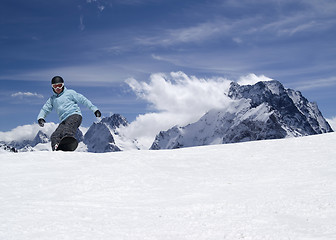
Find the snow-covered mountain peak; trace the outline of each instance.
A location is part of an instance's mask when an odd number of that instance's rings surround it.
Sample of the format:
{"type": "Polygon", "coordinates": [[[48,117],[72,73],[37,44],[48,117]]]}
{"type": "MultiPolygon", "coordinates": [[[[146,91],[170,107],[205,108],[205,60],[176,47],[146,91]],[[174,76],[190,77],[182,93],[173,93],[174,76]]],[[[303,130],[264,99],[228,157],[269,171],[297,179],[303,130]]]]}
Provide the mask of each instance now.
{"type": "Polygon", "coordinates": [[[100,123],[93,123],[84,136],[84,143],[85,143],[87,147],[89,152],[97,152],[95,153],[109,152],[120,151],[120,150],[115,144],[115,142],[112,134],[107,126],[106,127],[107,124],[103,122],[98,122],[100,123]]]}
{"type": "Polygon", "coordinates": [[[230,104],[220,109],[211,110],[202,117],[196,122],[183,127],[175,127],[168,130],[157,135],[151,149],[177,148],[222,143],[228,143],[266,139],[283,138],[289,136],[303,136],[329,132],[333,131],[322,115],[315,103],[310,103],[300,92],[285,88],[279,81],[271,80],[272,81],[258,82],[253,85],[240,85],[232,81],[228,94],[231,99],[230,104]]]}
{"type": "Polygon", "coordinates": [[[272,81],[258,82],[253,85],[242,85],[242,86],[235,82],[231,83],[230,90],[229,88],[228,96],[233,99],[241,99],[243,98],[252,100],[252,105],[257,106],[264,102],[273,103],[280,98],[286,98],[287,93],[285,89],[279,81],[273,80],[272,81]]]}
{"type": "Polygon", "coordinates": [[[129,124],[126,118],[119,114],[114,114],[109,117],[104,118],[100,121],[103,123],[107,124],[110,128],[114,130],[120,127],[121,126],[127,126],[129,124]]]}
{"type": "Polygon", "coordinates": [[[84,142],[88,148],[88,152],[111,152],[125,150],[134,149],[138,149],[137,145],[137,141],[134,139],[128,139],[120,132],[120,128],[124,128],[128,126],[128,122],[126,118],[119,114],[113,114],[112,116],[103,118],[99,123],[95,123],[91,126],[87,132],[84,137],[84,142]]]}
{"type": "MultiPolygon", "coordinates": [[[[137,149],[135,141],[126,139],[122,136],[119,136],[119,127],[128,127],[128,122],[126,118],[119,114],[113,114],[112,116],[104,118],[103,117],[99,123],[93,123],[84,136],[80,129],[78,130],[75,136],[80,143],[79,151],[101,152],[118,151],[126,148],[129,149],[137,149]]],[[[50,137],[52,133],[58,125],[54,123],[47,123],[44,128],[39,127],[37,124],[20,127],[9,132],[8,135],[15,135],[16,132],[20,130],[20,134],[24,136],[16,140],[5,141],[0,139],[1,146],[7,146],[6,149],[12,148],[21,151],[51,151],[50,144],[50,137]],[[27,136],[22,134],[23,130],[27,132],[27,136]]],[[[9,138],[7,139],[13,139],[13,137],[9,138]]]]}

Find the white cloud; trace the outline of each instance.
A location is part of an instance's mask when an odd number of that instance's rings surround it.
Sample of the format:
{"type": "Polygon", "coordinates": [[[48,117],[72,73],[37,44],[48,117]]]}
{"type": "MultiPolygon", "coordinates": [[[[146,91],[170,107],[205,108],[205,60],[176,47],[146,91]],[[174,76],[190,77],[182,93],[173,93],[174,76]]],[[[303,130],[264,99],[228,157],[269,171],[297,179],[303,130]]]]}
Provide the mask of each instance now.
{"type": "Polygon", "coordinates": [[[126,82],[138,96],[149,102],[155,110],[173,112],[179,112],[183,110],[185,112],[195,112],[195,108],[203,113],[208,110],[210,105],[212,107],[217,106],[219,107],[227,101],[226,93],[229,87],[230,81],[224,78],[204,79],[200,79],[193,76],[190,77],[182,72],[173,72],[168,75],[160,73],[151,75],[150,79],[150,83],[143,82],[139,82],[134,79],[128,79],[126,82]]]}
{"type": "Polygon", "coordinates": [[[104,85],[107,83],[115,82],[119,82],[128,77],[129,75],[122,66],[108,62],[103,65],[90,65],[74,66],[44,69],[28,72],[24,72],[11,75],[0,75],[0,79],[12,80],[21,79],[27,81],[41,81],[50,83],[52,77],[58,75],[62,76],[66,84],[70,83],[74,85],[78,84],[93,85],[95,86],[104,85]]]}
{"type": "MultiPolygon", "coordinates": [[[[275,15],[272,21],[268,22],[267,21],[261,22],[253,28],[252,27],[253,31],[249,33],[258,32],[273,32],[277,34],[277,36],[288,36],[290,37],[297,33],[310,32],[317,32],[326,30],[334,27],[336,21],[334,16],[335,14],[336,6],[335,2],[327,0],[316,1],[312,0],[301,1],[300,6],[297,10],[297,14],[288,14],[287,12],[283,12],[278,15],[275,15]]],[[[286,7],[287,4],[284,0],[282,3],[278,3],[280,7],[286,7]]]]}
{"type": "Polygon", "coordinates": [[[236,43],[239,44],[243,43],[243,40],[242,39],[238,37],[234,37],[232,40],[236,43]]]}
{"type": "Polygon", "coordinates": [[[168,33],[170,41],[172,40],[178,42],[195,42],[202,41],[210,37],[219,33],[223,30],[227,28],[229,28],[230,27],[224,24],[220,25],[216,23],[202,23],[200,24],[195,26],[173,30],[169,30],[168,33]]]}
{"type": "MultiPolygon", "coordinates": [[[[170,46],[183,43],[200,43],[208,41],[206,40],[226,37],[239,44],[254,42],[253,36],[257,36],[258,42],[264,39],[273,39],[277,40],[280,37],[289,38],[298,33],[317,33],[334,27],[336,21],[334,15],[336,5],[333,1],[323,0],[320,1],[309,0],[300,2],[295,15],[290,11],[275,11],[270,18],[263,8],[257,9],[258,4],[262,1],[224,1],[222,5],[216,1],[216,8],[232,8],[232,11],[241,8],[243,13],[244,10],[255,11],[255,15],[248,15],[238,19],[225,17],[212,16],[208,16],[191,25],[186,27],[166,29],[155,29],[150,35],[137,38],[135,42],[142,45],[151,46],[170,46]]],[[[287,9],[291,1],[279,1],[264,1],[263,5],[267,4],[268,9],[287,9]]]]}
{"type": "MultiPolygon", "coordinates": [[[[13,141],[33,140],[39,131],[41,131],[47,135],[49,138],[53,132],[54,132],[58,125],[52,122],[46,122],[43,128],[36,124],[27,125],[19,126],[11,130],[6,132],[1,132],[0,130],[0,142],[4,142],[9,143],[13,141]]],[[[86,128],[82,126],[78,128],[82,131],[83,135],[87,132],[88,128],[86,128]]]]}
{"type": "Polygon", "coordinates": [[[52,132],[56,129],[56,124],[54,123],[46,123],[44,127],[42,128],[37,124],[19,126],[15,128],[10,131],[4,132],[0,132],[0,141],[3,141],[8,143],[12,141],[32,140],[35,137],[39,130],[41,130],[49,136],[53,133],[52,132]]]}
{"type": "Polygon", "coordinates": [[[101,5],[98,6],[99,11],[101,11],[102,12],[105,8],[105,6],[101,5]]]}
{"type": "Polygon", "coordinates": [[[245,76],[240,77],[237,83],[241,85],[253,85],[260,81],[269,81],[274,80],[263,75],[258,76],[252,73],[245,76]]]}
{"type": "Polygon", "coordinates": [[[152,46],[168,46],[181,43],[202,42],[220,35],[224,34],[233,28],[231,24],[227,24],[223,21],[216,21],[212,22],[206,22],[202,23],[192,26],[183,28],[175,29],[171,29],[165,30],[161,32],[155,36],[147,37],[138,37],[136,40],[138,44],[152,46]]]}
{"type": "Polygon", "coordinates": [[[164,58],[158,55],[154,54],[151,55],[153,59],[161,61],[166,59],[164,59],[164,58]]]}
{"type": "Polygon", "coordinates": [[[319,79],[315,79],[308,81],[297,82],[293,84],[296,89],[302,90],[306,90],[320,88],[324,88],[334,86],[336,85],[336,76],[331,76],[333,77],[319,79]]]}
{"type": "Polygon", "coordinates": [[[86,2],[90,4],[92,3],[96,3],[98,9],[101,13],[105,8],[105,1],[97,0],[87,0],[86,2]]]}
{"type": "Polygon", "coordinates": [[[317,31],[323,30],[329,27],[330,27],[330,23],[326,25],[327,21],[322,22],[314,20],[315,16],[308,15],[310,16],[292,16],[286,17],[282,19],[261,25],[259,28],[255,28],[255,31],[263,32],[261,31],[270,32],[274,32],[279,36],[292,36],[295,34],[300,32],[317,31]]]}
{"type": "Polygon", "coordinates": [[[19,98],[26,97],[31,97],[44,98],[42,94],[27,92],[19,92],[11,94],[12,97],[21,97],[19,98]]]}
{"type": "Polygon", "coordinates": [[[84,17],[85,16],[81,15],[79,20],[80,22],[79,29],[82,31],[84,31],[85,27],[84,22],[84,17]]]}
{"type": "MultiPolygon", "coordinates": [[[[227,95],[228,90],[232,81],[224,78],[214,78],[208,79],[198,78],[194,76],[188,76],[182,72],[173,72],[168,75],[162,73],[152,74],[149,83],[145,82],[140,82],[134,79],[129,79],[126,81],[139,98],[147,101],[154,112],[138,116],[135,121],[130,124],[129,127],[122,129],[123,134],[131,138],[137,138],[140,143],[143,144],[144,148],[149,148],[153,142],[156,135],[162,130],[167,130],[176,125],[182,126],[196,121],[208,111],[215,108],[228,108],[233,101],[227,95]]],[[[263,75],[259,77],[251,73],[249,76],[240,79],[251,80],[271,80],[263,75]]]]}

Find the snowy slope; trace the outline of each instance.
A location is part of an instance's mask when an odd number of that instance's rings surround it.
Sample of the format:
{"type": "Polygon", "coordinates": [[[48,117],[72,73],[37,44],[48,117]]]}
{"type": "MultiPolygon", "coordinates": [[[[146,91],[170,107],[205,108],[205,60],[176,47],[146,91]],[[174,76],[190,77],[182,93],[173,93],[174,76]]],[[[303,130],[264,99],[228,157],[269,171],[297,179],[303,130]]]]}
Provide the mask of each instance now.
{"type": "Polygon", "coordinates": [[[208,146],[171,150],[149,151],[130,151],[98,154],[79,152],[68,153],[52,152],[0,153],[0,239],[23,240],[33,239],[64,240],[156,239],[165,240],[188,239],[192,240],[245,239],[292,239],[296,240],[319,239],[329,240],[336,239],[336,164],[335,133],[305,137],[208,146]]]}
{"type": "Polygon", "coordinates": [[[286,131],[282,129],[280,125],[272,118],[273,113],[266,104],[262,104],[255,108],[251,108],[251,103],[247,100],[243,100],[241,101],[233,102],[228,109],[214,109],[205,114],[200,120],[184,127],[175,126],[167,131],[161,131],[157,136],[151,148],[152,150],[165,149],[171,149],[187,147],[217,144],[241,142],[255,140],[284,138],[286,135],[286,131]]]}

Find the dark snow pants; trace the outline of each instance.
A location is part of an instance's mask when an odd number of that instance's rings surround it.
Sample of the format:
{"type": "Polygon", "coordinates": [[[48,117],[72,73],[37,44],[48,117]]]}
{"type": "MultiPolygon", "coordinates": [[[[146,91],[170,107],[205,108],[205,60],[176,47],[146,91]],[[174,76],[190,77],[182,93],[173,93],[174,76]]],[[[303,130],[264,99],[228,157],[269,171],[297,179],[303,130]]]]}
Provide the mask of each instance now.
{"type": "Polygon", "coordinates": [[[75,137],[76,132],[82,121],[82,116],[77,114],[76,114],[69,116],[67,119],[61,122],[55,131],[51,136],[51,143],[52,149],[54,152],[55,148],[55,145],[59,143],[62,138],[66,136],[71,136],[75,137]]]}

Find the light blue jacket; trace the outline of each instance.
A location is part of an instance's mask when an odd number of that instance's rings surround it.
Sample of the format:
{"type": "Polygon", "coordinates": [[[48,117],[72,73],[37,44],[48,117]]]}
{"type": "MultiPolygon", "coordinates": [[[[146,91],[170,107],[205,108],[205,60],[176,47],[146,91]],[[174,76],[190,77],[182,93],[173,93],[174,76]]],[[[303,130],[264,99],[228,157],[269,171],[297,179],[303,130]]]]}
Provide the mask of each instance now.
{"type": "Polygon", "coordinates": [[[54,95],[49,98],[42,108],[37,118],[37,120],[41,118],[43,119],[54,109],[55,109],[58,115],[61,122],[68,118],[70,116],[75,114],[82,115],[80,109],[78,105],[78,103],[80,103],[92,110],[94,112],[99,109],[91,103],[88,99],[81,94],[77,93],[76,91],[64,88],[63,92],[59,94],[54,93],[54,95]]]}

